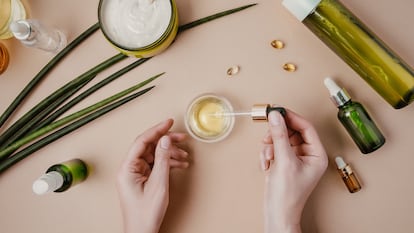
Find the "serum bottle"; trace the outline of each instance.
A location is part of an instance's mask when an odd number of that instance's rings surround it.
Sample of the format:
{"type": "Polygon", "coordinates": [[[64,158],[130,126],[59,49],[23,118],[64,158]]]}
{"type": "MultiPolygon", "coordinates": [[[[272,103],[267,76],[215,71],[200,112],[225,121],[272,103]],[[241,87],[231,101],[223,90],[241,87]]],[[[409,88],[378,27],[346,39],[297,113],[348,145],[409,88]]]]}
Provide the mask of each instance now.
{"type": "Polygon", "coordinates": [[[21,43],[28,47],[32,47],[44,50],[49,52],[56,53],[62,50],[66,46],[67,42],[66,36],[59,30],[47,27],[37,20],[33,19],[26,20],[19,20],[11,23],[10,28],[15,38],[21,41],[21,43]]]}
{"type": "Polygon", "coordinates": [[[354,193],[359,191],[361,190],[361,186],[359,181],[357,177],[352,169],[349,164],[346,163],[343,159],[343,158],[339,156],[335,158],[335,160],[337,167],[338,172],[344,182],[350,193],[354,193]]]}
{"type": "Polygon", "coordinates": [[[337,0],[283,0],[282,4],[299,20],[344,61],[357,73],[380,95],[391,105],[397,109],[405,107],[414,100],[414,70],[406,63],[351,12],[342,4],[337,0]]]}
{"type": "Polygon", "coordinates": [[[47,169],[46,173],[44,174],[34,182],[32,187],[34,192],[39,195],[45,194],[51,192],[63,192],[67,190],[71,187],[85,180],[88,175],[88,171],[87,166],[82,160],[78,159],[71,160],[56,164],[47,169]]]}
{"type": "Polygon", "coordinates": [[[371,153],[379,148],[385,143],[385,139],[383,135],[365,109],[360,103],[351,101],[350,97],[345,90],[340,88],[332,79],[326,77],[324,83],[330,93],[332,100],[339,110],[337,116],[340,121],[352,138],[359,148],[362,153],[365,154],[371,153]]]}

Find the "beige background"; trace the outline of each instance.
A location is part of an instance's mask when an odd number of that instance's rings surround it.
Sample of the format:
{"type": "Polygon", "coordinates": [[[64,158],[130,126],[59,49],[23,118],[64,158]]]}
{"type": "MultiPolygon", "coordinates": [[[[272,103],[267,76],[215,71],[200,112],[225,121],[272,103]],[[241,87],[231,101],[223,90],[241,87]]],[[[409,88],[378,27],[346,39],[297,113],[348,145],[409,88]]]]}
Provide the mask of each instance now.
{"type": "MultiPolygon", "coordinates": [[[[412,153],[413,106],[395,111],[343,62],[299,22],[285,10],[277,0],[258,0],[259,5],[243,12],[212,22],[179,35],[175,43],[165,52],[111,84],[78,105],[76,109],[86,106],[157,73],[165,71],[166,75],[156,81],[157,87],[150,93],[126,105],[37,152],[0,176],[0,231],[6,233],[22,233],[33,232],[52,233],[93,232],[110,233],[122,231],[121,217],[115,185],[115,174],[131,143],[141,131],[170,116],[177,120],[173,130],[184,131],[183,114],[191,99],[202,93],[211,92],[225,96],[232,101],[236,109],[248,109],[255,103],[276,103],[294,110],[315,123],[329,155],[330,166],[306,206],[302,224],[304,232],[338,233],[345,232],[359,233],[376,232],[413,232],[414,186],[411,179],[414,160],[412,153]],[[336,111],[323,85],[324,76],[331,76],[349,91],[354,98],[364,104],[385,134],[387,142],[381,149],[367,156],[362,155],[336,119],[336,111]],[[64,193],[37,196],[31,192],[31,184],[48,166],[75,157],[82,158],[94,168],[87,181],[64,193]],[[342,155],[358,173],[363,186],[359,193],[349,194],[331,162],[336,155],[342,155]],[[226,69],[236,64],[241,66],[241,72],[233,78],[227,78],[226,69]],[[282,64],[290,61],[298,65],[297,73],[288,73],[281,68],[282,64]],[[284,50],[275,50],[269,45],[273,39],[281,39],[287,44],[284,50]]],[[[259,165],[260,142],[267,126],[244,119],[237,119],[234,131],[225,141],[214,144],[201,143],[191,139],[188,143],[192,157],[192,165],[187,171],[173,171],[171,190],[171,202],[161,233],[213,233],[235,232],[242,233],[263,232],[262,217],[263,174],[259,165]]],[[[410,64],[414,65],[413,33],[412,28],[414,3],[410,0],[385,1],[367,0],[344,0],[344,3],[410,64]]],[[[56,68],[14,116],[13,121],[49,93],[95,64],[117,53],[104,39],[98,31],[56,68]]],[[[32,16],[67,31],[70,40],[97,21],[98,0],[88,1],[77,0],[67,1],[37,0],[29,2],[32,16]]],[[[0,112],[4,110],[29,80],[52,58],[51,54],[24,47],[15,40],[7,40],[6,44],[11,54],[10,68],[0,77],[0,112]]],[[[231,1],[213,0],[177,0],[181,23],[185,23],[222,10],[250,3],[246,0],[231,1]]],[[[130,58],[99,76],[97,81],[135,59],[130,58]]]]}

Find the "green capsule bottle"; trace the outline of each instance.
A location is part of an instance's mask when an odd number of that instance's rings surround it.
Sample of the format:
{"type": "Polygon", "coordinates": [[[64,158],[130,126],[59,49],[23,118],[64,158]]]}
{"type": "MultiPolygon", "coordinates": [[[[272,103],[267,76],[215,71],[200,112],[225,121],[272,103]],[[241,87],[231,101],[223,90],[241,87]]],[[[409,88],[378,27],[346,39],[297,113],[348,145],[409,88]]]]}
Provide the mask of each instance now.
{"type": "Polygon", "coordinates": [[[360,103],[351,101],[350,97],[345,90],[340,88],[331,78],[325,78],[325,84],[329,91],[331,96],[332,101],[335,103],[339,110],[337,116],[340,121],[352,138],[357,145],[360,150],[363,154],[367,154],[372,152],[378,149],[385,143],[385,139],[383,135],[373,120],[365,109],[360,103]]]}
{"type": "Polygon", "coordinates": [[[380,95],[391,105],[397,109],[403,108],[409,104],[414,100],[414,70],[407,64],[366,26],[342,4],[336,0],[283,0],[283,5],[329,47],[357,73],[380,95]]]}
{"type": "Polygon", "coordinates": [[[67,161],[54,165],[47,169],[46,173],[44,174],[33,183],[33,190],[36,194],[40,195],[45,194],[51,192],[63,192],[67,190],[71,187],[85,180],[88,175],[88,171],[87,166],[82,160],[78,159],[73,159],[68,161],[67,161]]]}

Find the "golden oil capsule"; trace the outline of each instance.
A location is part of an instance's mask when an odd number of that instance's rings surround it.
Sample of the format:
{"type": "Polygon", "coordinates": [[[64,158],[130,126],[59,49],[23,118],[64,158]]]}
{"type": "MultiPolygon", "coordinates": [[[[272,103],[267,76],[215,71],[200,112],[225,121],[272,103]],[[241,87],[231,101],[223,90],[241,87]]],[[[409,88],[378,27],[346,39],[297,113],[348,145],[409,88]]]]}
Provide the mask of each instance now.
{"type": "Polygon", "coordinates": [[[283,65],[283,69],[286,71],[291,72],[295,72],[297,69],[296,65],[291,63],[286,63],[283,65]]]}
{"type": "Polygon", "coordinates": [[[233,76],[239,73],[240,69],[240,67],[236,65],[237,66],[233,66],[227,69],[227,75],[229,76],[233,76]]]}
{"type": "Polygon", "coordinates": [[[271,46],[276,49],[281,49],[285,47],[283,46],[285,46],[283,41],[279,40],[274,40],[271,42],[271,46]]]}

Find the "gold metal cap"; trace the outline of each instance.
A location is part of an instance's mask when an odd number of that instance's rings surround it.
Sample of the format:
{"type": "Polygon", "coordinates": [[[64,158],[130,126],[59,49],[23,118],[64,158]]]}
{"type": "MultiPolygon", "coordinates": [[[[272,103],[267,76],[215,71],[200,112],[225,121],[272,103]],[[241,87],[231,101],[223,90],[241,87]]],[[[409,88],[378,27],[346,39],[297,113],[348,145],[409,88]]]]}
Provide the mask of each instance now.
{"type": "Polygon", "coordinates": [[[251,114],[253,121],[258,121],[262,122],[263,121],[267,121],[267,109],[271,106],[268,104],[256,104],[252,106],[251,114]]]}
{"type": "Polygon", "coordinates": [[[258,122],[268,121],[268,116],[269,112],[274,111],[278,111],[284,118],[286,115],[286,110],[282,107],[271,107],[271,105],[269,104],[254,104],[251,111],[251,116],[253,121],[258,122]]]}

